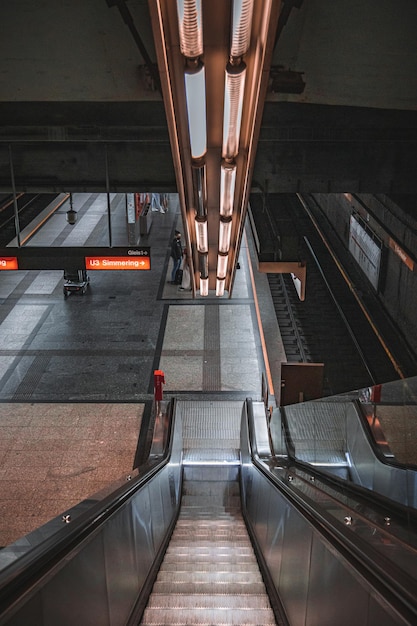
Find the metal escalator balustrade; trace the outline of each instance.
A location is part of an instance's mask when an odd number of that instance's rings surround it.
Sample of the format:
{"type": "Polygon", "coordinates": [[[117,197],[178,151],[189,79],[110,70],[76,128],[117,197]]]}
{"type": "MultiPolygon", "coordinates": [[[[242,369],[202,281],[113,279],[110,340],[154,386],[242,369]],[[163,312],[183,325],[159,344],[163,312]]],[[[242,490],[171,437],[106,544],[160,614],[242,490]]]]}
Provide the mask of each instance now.
{"type": "MultiPolygon", "coordinates": [[[[282,412],[286,427],[291,449],[291,456],[297,460],[310,464],[321,470],[331,473],[411,509],[417,509],[417,471],[415,466],[404,466],[387,459],[378,449],[361,409],[361,405],[352,392],[351,399],[343,396],[303,403],[282,408],[282,412]]],[[[398,386],[403,385],[402,381],[398,381],[398,386]]]]}
{"type": "Polygon", "coordinates": [[[389,523],[384,527],[384,520],[378,523],[376,511],[366,520],[361,507],[356,509],[353,497],[349,503],[343,490],[326,492],[312,474],[301,479],[300,473],[289,466],[280,449],[277,457],[261,453],[256,442],[256,404],[248,401],[248,420],[242,418],[241,445],[241,489],[243,514],[263,570],[269,590],[274,586],[290,624],[335,624],[341,626],[359,623],[367,626],[417,623],[416,584],[415,580],[416,542],[408,542],[391,534],[389,523]]]}
{"type": "Polygon", "coordinates": [[[177,407],[183,426],[184,445],[183,456],[184,475],[180,514],[142,619],[142,626],[191,624],[195,625],[228,624],[273,626],[276,622],[254,552],[241,513],[239,487],[240,458],[239,438],[242,402],[178,402],[177,407]]]}
{"type": "Polygon", "coordinates": [[[290,483],[287,469],[270,454],[264,403],[244,403],[188,402],[174,403],[170,454],[134,485],[104,501],[94,514],[66,525],[58,539],[33,556],[27,554],[0,573],[0,626],[38,626],[42,624],[120,626],[153,625],[212,624],[273,625],[323,624],[381,626],[417,624],[417,605],[414,576],[401,562],[386,558],[394,547],[400,559],[415,559],[415,549],[400,542],[395,545],[388,531],[376,532],[375,524],[352,518],[350,525],[337,517],[336,508],[343,510],[343,504],[332,499],[330,511],[323,506],[323,493],[311,482],[304,483],[310,490],[303,494],[298,476],[290,483]],[[239,505],[256,554],[256,559],[245,534],[239,505]],[[385,553],[378,553],[372,544],[380,535],[385,553]],[[256,560],[262,569],[262,577],[252,566],[256,560]]]}

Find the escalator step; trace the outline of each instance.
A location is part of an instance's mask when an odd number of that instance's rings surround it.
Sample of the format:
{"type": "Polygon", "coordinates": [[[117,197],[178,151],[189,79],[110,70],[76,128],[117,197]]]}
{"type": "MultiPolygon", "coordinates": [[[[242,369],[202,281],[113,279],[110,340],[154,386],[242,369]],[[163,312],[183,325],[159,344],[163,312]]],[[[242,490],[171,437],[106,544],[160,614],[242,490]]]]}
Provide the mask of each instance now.
{"type": "MultiPolygon", "coordinates": [[[[181,579],[177,581],[155,582],[153,589],[153,594],[172,594],[191,595],[200,594],[212,596],[222,594],[224,590],[224,585],[227,585],[227,595],[240,594],[245,594],[263,595],[265,590],[264,584],[262,580],[253,582],[250,581],[244,582],[233,580],[238,576],[234,573],[229,573],[229,577],[225,576],[215,581],[199,582],[183,582],[181,579]]],[[[247,577],[247,572],[242,575],[247,577]]]]}
{"type": "Polygon", "coordinates": [[[159,609],[155,611],[146,609],[142,623],[141,621],[142,626],[159,626],[163,625],[176,626],[251,626],[255,625],[270,626],[277,626],[271,609],[251,609],[241,608],[245,598],[241,598],[241,607],[238,609],[223,608],[200,609],[198,608],[186,609],[180,608],[177,615],[173,614],[171,609],[163,610],[159,609]]]}
{"type": "MultiPolygon", "coordinates": [[[[243,595],[237,597],[231,605],[227,602],[228,597],[216,596],[216,602],[226,606],[211,607],[197,605],[197,598],[191,596],[192,606],[188,607],[178,606],[155,606],[155,612],[150,606],[146,610],[142,622],[143,626],[167,624],[171,626],[182,626],[190,623],[196,626],[220,626],[224,625],[233,626],[252,626],[257,623],[263,626],[277,626],[271,608],[261,607],[246,607],[247,597],[243,595]]],[[[179,599],[177,595],[172,600],[179,599]]]]}
{"type": "MultiPolygon", "coordinates": [[[[175,583],[187,585],[194,587],[198,585],[215,585],[227,583],[237,584],[247,586],[245,585],[264,584],[259,569],[254,568],[252,572],[244,571],[225,571],[213,570],[210,574],[209,580],[205,570],[177,572],[175,583]]],[[[154,587],[154,591],[162,592],[158,587],[167,584],[173,584],[173,578],[172,573],[165,570],[160,570],[154,587]]],[[[264,589],[254,593],[263,593],[264,589]]],[[[220,591],[217,589],[216,594],[220,591]]],[[[251,587],[251,592],[254,592],[251,587]]],[[[195,588],[192,592],[195,593],[195,588]]]]}
{"type": "MultiPolygon", "coordinates": [[[[204,561],[199,564],[194,560],[179,560],[176,555],[166,555],[164,562],[164,571],[173,579],[173,572],[176,575],[181,575],[186,572],[195,573],[197,574],[202,573],[207,575],[213,572],[235,573],[237,568],[236,564],[230,562],[228,558],[224,555],[213,561],[204,561]]],[[[239,574],[243,572],[248,575],[252,573],[259,573],[259,567],[256,561],[247,557],[243,557],[239,560],[238,567],[239,574]]]]}

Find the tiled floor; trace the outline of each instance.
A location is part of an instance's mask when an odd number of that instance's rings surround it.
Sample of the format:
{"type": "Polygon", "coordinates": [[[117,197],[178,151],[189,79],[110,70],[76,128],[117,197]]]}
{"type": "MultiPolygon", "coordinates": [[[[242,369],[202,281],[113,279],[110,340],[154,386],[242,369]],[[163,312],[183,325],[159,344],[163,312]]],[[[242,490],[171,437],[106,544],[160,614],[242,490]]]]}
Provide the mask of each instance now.
{"type": "MultiPolygon", "coordinates": [[[[193,394],[196,399],[219,397],[226,400],[261,399],[261,375],[265,368],[252,290],[249,245],[244,237],[232,298],[192,299],[191,295],[168,283],[171,269],[170,244],[174,228],[181,225],[177,197],[171,196],[169,213],[153,213],[150,233],[138,243],[151,246],[151,272],[91,272],[88,294],[63,298],[63,273],[59,271],[4,272],[0,274],[0,545],[6,545],[82,499],[101,489],[103,485],[132,470],[143,411],[151,411],[153,396],[153,371],[161,368],[166,374],[165,396],[193,394]]],[[[30,241],[30,245],[108,245],[106,195],[74,194],[73,199],[79,217],[74,227],[65,222],[65,204],[30,241]]],[[[123,194],[111,196],[113,245],[128,245],[123,194]]],[[[257,277],[262,314],[274,333],[274,356],[280,346],[279,333],[266,287],[266,275],[257,277]]],[[[271,365],[278,372],[281,355],[271,365]]]]}
{"type": "MultiPolygon", "coordinates": [[[[141,421],[153,411],[153,370],[162,369],[165,374],[165,401],[173,396],[196,400],[219,399],[231,402],[262,398],[262,376],[269,374],[270,405],[279,402],[280,366],[286,359],[266,277],[256,272],[250,232],[243,239],[232,298],[192,298],[190,294],[167,282],[171,274],[170,243],[174,229],[181,226],[177,196],[171,196],[169,212],[152,214],[151,232],[138,243],[151,247],[151,270],[146,272],[90,272],[91,283],[86,296],[63,297],[63,273],[59,271],[0,272],[0,545],[6,545],[101,489],[105,485],[129,473],[133,466],[141,421]]],[[[62,207],[30,241],[30,245],[108,245],[106,197],[93,194],[74,194],[74,205],[79,214],[75,227],[65,222],[66,206],[62,207]]],[[[124,195],[111,195],[113,245],[128,245],[124,195]]],[[[398,419],[393,430],[398,431],[398,419]]]]}

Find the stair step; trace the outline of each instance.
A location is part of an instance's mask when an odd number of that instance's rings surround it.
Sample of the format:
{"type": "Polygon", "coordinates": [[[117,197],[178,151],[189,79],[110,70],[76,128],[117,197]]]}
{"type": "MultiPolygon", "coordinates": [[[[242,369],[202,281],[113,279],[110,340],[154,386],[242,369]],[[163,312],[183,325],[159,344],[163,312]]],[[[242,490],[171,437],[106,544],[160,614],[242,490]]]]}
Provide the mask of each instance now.
{"type": "Polygon", "coordinates": [[[214,569],[211,573],[203,570],[197,571],[177,571],[174,579],[171,571],[160,570],[155,585],[167,583],[200,585],[224,583],[230,583],[246,585],[250,585],[260,583],[263,585],[263,581],[259,569],[252,572],[242,571],[221,571],[214,569]]]}
{"type": "MultiPolygon", "coordinates": [[[[243,529],[246,533],[246,526],[241,516],[228,520],[226,519],[216,520],[199,520],[197,526],[203,529],[205,528],[210,529],[215,527],[219,529],[219,530],[232,528],[238,530],[243,529]]],[[[187,530],[196,528],[196,522],[187,518],[183,518],[181,514],[177,521],[176,528],[186,529],[187,530]]]]}
{"type": "Polygon", "coordinates": [[[240,508],[240,498],[239,494],[228,496],[226,501],[217,494],[204,494],[199,495],[189,494],[183,494],[181,502],[181,506],[205,506],[208,510],[212,507],[216,508],[220,507],[224,509],[228,509],[232,508],[239,512],[240,508]]]}
{"type": "Polygon", "coordinates": [[[175,546],[177,548],[190,546],[191,551],[198,546],[204,548],[212,546],[215,540],[217,548],[240,548],[253,547],[248,537],[235,536],[229,537],[225,537],[220,533],[218,534],[214,533],[210,536],[191,535],[187,536],[183,534],[177,535],[173,535],[171,541],[175,546]]]}
{"type": "Polygon", "coordinates": [[[247,535],[243,529],[236,529],[234,532],[233,528],[216,528],[218,529],[204,528],[194,530],[185,528],[183,529],[176,529],[174,538],[179,541],[186,540],[201,541],[208,540],[212,542],[216,540],[220,540],[224,541],[238,539],[242,541],[245,537],[247,541],[247,535]]]}
{"type": "Polygon", "coordinates": [[[203,594],[213,596],[220,594],[224,589],[224,585],[227,584],[228,594],[238,594],[247,596],[251,594],[256,595],[265,594],[265,588],[263,582],[250,583],[244,584],[220,580],[217,582],[195,583],[184,583],[180,581],[175,581],[160,583],[155,583],[152,593],[159,594],[188,594],[192,595],[199,594],[203,594]]]}
{"type": "MultiPolygon", "coordinates": [[[[165,572],[171,576],[176,575],[177,572],[194,572],[197,574],[200,572],[208,574],[211,572],[236,572],[236,563],[230,562],[228,558],[217,558],[211,561],[201,561],[200,567],[194,558],[188,561],[184,559],[179,560],[175,555],[170,556],[166,555],[160,573],[165,572]]],[[[254,572],[259,573],[259,567],[255,558],[250,559],[246,558],[239,561],[238,568],[239,573],[247,573],[249,574],[254,572]]]]}
{"type": "Polygon", "coordinates": [[[182,545],[173,545],[170,543],[167,550],[166,555],[174,555],[180,558],[184,558],[188,560],[198,557],[213,558],[223,558],[238,559],[246,557],[253,556],[253,547],[249,544],[242,545],[238,544],[233,546],[229,544],[221,545],[214,545],[210,542],[208,545],[199,545],[191,546],[186,543],[182,545]]]}
{"type": "Polygon", "coordinates": [[[232,610],[227,609],[193,609],[187,610],[181,609],[178,614],[172,613],[170,610],[156,611],[146,609],[141,625],[144,626],[251,626],[276,626],[276,624],[272,610],[262,609],[263,610],[253,609],[247,610],[243,608],[239,610],[232,610]]]}
{"type": "Polygon", "coordinates": [[[245,606],[245,611],[249,609],[254,609],[258,610],[270,608],[269,599],[265,594],[248,594],[244,593],[236,594],[219,593],[215,594],[207,595],[201,593],[193,594],[183,594],[171,593],[161,594],[157,593],[151,595],[147,608],[164,609],[229,609],[238,610],[245,606]]]}

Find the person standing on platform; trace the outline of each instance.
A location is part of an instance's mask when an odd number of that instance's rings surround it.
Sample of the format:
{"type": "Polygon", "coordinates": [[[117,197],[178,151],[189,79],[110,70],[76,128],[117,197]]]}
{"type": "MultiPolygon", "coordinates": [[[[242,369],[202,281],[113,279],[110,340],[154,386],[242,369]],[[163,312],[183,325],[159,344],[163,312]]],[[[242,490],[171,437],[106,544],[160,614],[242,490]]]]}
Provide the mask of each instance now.
{"type": "Polygon", "coordinates": [[[175,235],[172,241],[171,246],[171,253],[170,255],[173,260],[173,266],[170,284],[176,284],[176,279],[177,271],[180,269],[182,260],[183,252],[181,240],[181,233],[177,230],[175,230],[175,235]]]}

